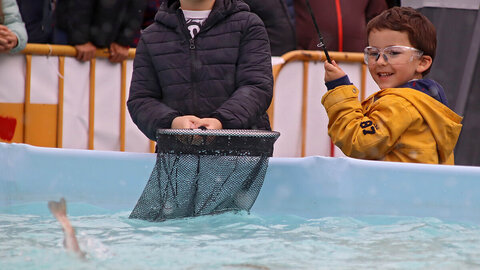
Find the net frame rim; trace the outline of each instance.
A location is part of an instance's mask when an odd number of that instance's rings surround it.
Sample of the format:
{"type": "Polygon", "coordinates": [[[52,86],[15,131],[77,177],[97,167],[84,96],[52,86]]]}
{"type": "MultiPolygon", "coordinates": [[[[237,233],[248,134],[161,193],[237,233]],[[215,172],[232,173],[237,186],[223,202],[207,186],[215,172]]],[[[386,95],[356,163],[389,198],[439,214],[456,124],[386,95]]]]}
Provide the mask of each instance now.
{"type": "Polygon", "coordinates": [[[245,129],[157,129],[156,133],[157,137],[160,135],[189,135],[212,136],[221,136],[244,137],[258,137],[277,138],[280,136],[280,132],[274,131],[263,130],[245,129]]]}

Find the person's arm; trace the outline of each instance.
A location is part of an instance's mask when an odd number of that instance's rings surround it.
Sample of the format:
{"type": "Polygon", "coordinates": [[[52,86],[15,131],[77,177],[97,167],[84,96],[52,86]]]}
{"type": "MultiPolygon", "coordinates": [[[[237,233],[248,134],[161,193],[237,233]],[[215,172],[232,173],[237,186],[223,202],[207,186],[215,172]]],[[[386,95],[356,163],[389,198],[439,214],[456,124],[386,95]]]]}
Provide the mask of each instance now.
{"type": "Polygon", "coordinates": [[[111,44],[109,48],[109,54],[110,52],[109,60],[114,63],[117,62],[121,62],[127,59],[128,55],[128,49],[133,43],[136,33],[140,30],[143,18],[143,14],[147,5],[148,0],[131,0],[127,2],[126,13],[122,22],[120,22],[119,32],[115,39],[111,44]]]}
{"type": "Polygon", "coordinates": [[[267,33],[263,24],[258,16],[253,14],[250,16],[249,27],[244,32],[240,43],[236,74],[236,89],[230,98],[220,106],[217,110],[212,113],[211,117],[219,120],[224,128],[250,128],[261,115],[265,114],[271,102],[273,94],[273,80],[269,42],[267,33]]]}
{"type": "Polygon", "coordinates": [[[133,45],[133,41],[137,32],[140,30],[143,19],[143,15],[148,2],[145,0],[129,0],[127,4],[126,11],[123,21],[120,22],[119,32],[117,36],[115,37],[114,42],[120,45],[125,47],[133,45]]]}
{"type": "Polygon", "coordinates": [[[76,59],[80,61],[89,61],[95,57],[95,55],[97,47],[91,42],[86,42],[88,43],[74,45],[75,49],[77,50],[76,59]]]}
{"type": "Polygon", "coordinates": [[[349,157],[365,159],[382,159],[386,154],[392,150],[399,138],[416,118],[412,105],[399,96],[391,96],[383,97],[374,103],[365,111],[358,98],[358,89],[353,85],[344,85],[327,92],[322,98],[322,102],[327,112],[329,120],[328,127],[328,133],[333,142],[349,157]]]}
{"type": "Polygon", "coordinates": [[[324,63],[325,74],[324,77],[325,85],[327,86],[327,90],[331,90],[339,86],[346,85],[351,85],[350,81],[348,77],[345,73],[338,65],[335,61],[336,60],[332,60],[332,64],[326,61],[324,63]]]}
{"type": "Polygon", "coordinates": [[[406,106],[404,101],[399,97],[392,96],[384,98],[373,104],[366,113],[363,108],[358,98],[358,89],[349,81],[348,77],[334,60],[330,64],[326,60],[324,64],[325,72],[324,80],[328,91],[321,100],[326,110],[329,118],[328,133],[333,142],[342,150],[344,154],[350,157],[366,159],[382,159],[394,146],[398,139],[408,127],[414,118],[409,110],[411,106],[406,106]]]}
{"type": "Polygon", "coordinates": [[[18,42],[17,36],[7,27],[1,24],[0,25],[0,53],[4,53],[9,52],[15,47],[17,46],[18,42]]]}
{"type": "Polygon", "coordinates": [[[2,41],[0,45],[0,52],[4,51],[4,52],[8,51],[11,53],[15,53],[20,51],[24,49],[26,45],[27,41],[27,34],[25,26],[20,14],[18,6],[15,1],[8,1],[4,7],[3,5],[4,21],[4,26],[6,27],[1,29],[0,38],[2,41]]]}
{"type": "Polygon", "coordinates": [[[156,140],[156,130],[160,128],[172,128],[172,122],[176,117],[181,116],[181,113],[173,109],[162,102],[162,90],[157,79],[157,75],[152,60],[152,58],[142,36],[138,44],[134,61],[134,66],[130,89],[129,98],[127,103],[130,115],[133,121],[138,127],[149,139],[156,140]]]}
{"type": "Polygon", "coordinates": [[[288,9],[284,0],[265,0],[261,1],[257,0],[243,0],[250,7],[250,11],[258,15],[264,23],[269,37],[272,56],[280,56],[288,52],[296,49],[295,28],[293,22],[290,17],[288,9]]]}
{"type": "Polygon", "coordinates": [[[67,9],[69,17],[67,29],[68,43],[74,46],[77,51],[76,59],[80,61],[88,61],[95,57],[97,47],[91,42],[91,23],[94,18],[94,14],[96,2],[95,0],[69,0],[67,9]]]}
{"type": "Polygon", "coordinates": [[[97,0],[68,0],[68,14],[70,18],[68,21],[69,24],[67,28],[68,42],[72,45],[80,45],[85,44],[91,41],[90,30],[91,32],[91,23],[94,18],[94,14],[96,6],[97,0]]]}
{"type": "Polygon", "coordinates": [[[109,61],[113,63],[119,63],[127,59],[128,57],[129,47],[127,46],[123,46],[115,42],[113,42],[110,44],[109,51],[109,61]]]}

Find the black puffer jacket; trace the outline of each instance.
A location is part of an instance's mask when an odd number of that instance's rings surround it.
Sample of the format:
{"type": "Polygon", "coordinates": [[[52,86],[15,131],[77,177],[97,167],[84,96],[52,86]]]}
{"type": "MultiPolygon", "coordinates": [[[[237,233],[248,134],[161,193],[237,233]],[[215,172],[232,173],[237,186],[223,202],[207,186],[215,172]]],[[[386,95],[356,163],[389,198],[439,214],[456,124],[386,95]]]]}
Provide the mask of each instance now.
{"type": "Polygon", "coordinates": [[[90,41],[96,46],[102,48],[109,47],[113,41],[123,46],[132,46],[136,34],[140,29],[143,17],[144,10],[147,4],[147,0],[101,0],[62,0],[58,2],[56,10],[57,27],[65,31],[68,36],[68,43],[72,45],[84,44],[90,41]]]}
{"type": "Polygon", "coordinates": [[[271,129],[266,111],[271,102],[273,91],[273,81],[268,37],[264,25],[258,16],[250,12],[246,4],[236,0],[216,0],[213,9],[197,35],[192,39],[186,27],[184,16],[179,7],[179,0],[171,0],[163,3],[155,18],[155,23],[144,30],[137,48],[128,104],[128,108],[133,121],[146,136],[155,141],[156,128],[170,128],[174,117],[185,115],[194,115],[201,118],[211,117],[219,119],[225,129],[271,129]]]}
{"type": "Polygon", "coordinates": [[[294,25],[290,19],[289,11],[284,0],[244,0],[249,6],[252,12],[256,13],[263,21],[266,27],[270,42],[272,55],[275,56],[281,56],[288,52],[296,49],[296,38],[294,25]]]}
{"type": "Polygon", "coordinates": [[[17,0],[17,4],[18,6],[28,34],[28,43],[52,43],[53,22],[54,18],[53,12],[51,8],[50,0],[17,0]]]}

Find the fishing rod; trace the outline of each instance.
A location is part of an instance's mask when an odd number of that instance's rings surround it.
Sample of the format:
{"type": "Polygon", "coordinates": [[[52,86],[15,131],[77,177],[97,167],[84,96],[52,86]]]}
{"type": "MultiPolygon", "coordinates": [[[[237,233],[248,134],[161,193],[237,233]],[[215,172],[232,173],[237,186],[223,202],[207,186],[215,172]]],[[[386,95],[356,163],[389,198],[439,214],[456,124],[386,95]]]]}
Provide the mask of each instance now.
{"type": "Polygon", "coordinates": [[[323,37],[321,34],[318,26],[312,9],[310,5],[309,0],[305,0],[306,4],[312,19],[316,30],[319,38],[319,42],[316,46],[324,50],[323,51],[325,55],[328,62],[332,64],[331,59],[327,50],[324,42],[323,37]]]}

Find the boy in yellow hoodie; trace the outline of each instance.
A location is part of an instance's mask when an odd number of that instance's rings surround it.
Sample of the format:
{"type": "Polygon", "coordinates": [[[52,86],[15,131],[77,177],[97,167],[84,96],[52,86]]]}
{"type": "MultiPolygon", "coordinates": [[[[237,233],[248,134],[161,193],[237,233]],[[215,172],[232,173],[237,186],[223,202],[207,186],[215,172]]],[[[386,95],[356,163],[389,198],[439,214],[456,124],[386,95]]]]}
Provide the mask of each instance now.
{"type": "Polygon", "coordinates": [[[343,70],[333,60],[331,64],[325,61],[325,80],[328,90],[321,100],[329,116],[328,133],[334,143],[349,157],[374,160],[443,164],[454,164],[454,151],[461,129],[461,117],[449,109],[443,89],[436,81],[423,78],[429,71],[435,56],[436,44],[436,30],[432,23],[424,16],[412,8],[404,7],[395,7],[385,11],[370,21],[367,26],[368,45],[365,49],[365,62],[373,78],[381,90],[373,94],[362,102],[359,101],[357,88],[351,84],[343,70]]]}

